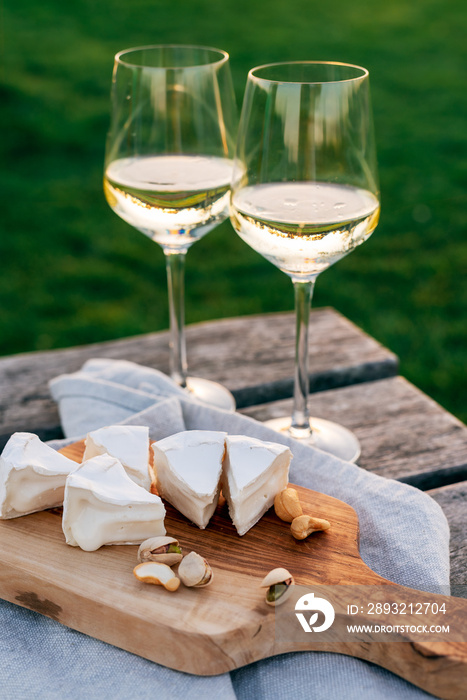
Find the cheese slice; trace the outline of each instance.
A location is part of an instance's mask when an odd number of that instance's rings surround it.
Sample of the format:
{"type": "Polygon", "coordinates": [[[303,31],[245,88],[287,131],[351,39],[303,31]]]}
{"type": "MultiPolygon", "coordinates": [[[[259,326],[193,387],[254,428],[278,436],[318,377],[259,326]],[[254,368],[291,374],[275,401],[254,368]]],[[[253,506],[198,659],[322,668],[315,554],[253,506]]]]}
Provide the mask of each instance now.
{"type": "Polygon", "coordinates": [[[222,482],[222,492],[227,501],[230,515],[239,535],[244,535],[264,514],[272,505],[276,494],[287,487],[289,467],[292,455],[288,447],[273,442],[264,442],[254,438],[243,436],[226,436],[226,452],[222,482]]]}
{"type": "Polygon", "coordinates": [[[69,459],[44,443],[34,433],[18,432],[11,436],[0,456],[0,519],[7,519],[13,518],[62,505],[63,501],[65,484],[68,474],[77,468],[77,463],[69,459]]]}
{"type": "Polygon", "coordinates": [[[83,462],[66,480],[62,525],[67,544],[80,547],[87,551],[93,551],[106,544],[138,544],[151,537],[165,534],[164,520],[165,509],[160,498],[134,483],[118,460],[110,455],[104,454],[83,462]]]}
{"type": "Polygon", "coordinates": [[[149,472],[149,428],[145,426],[124,426],[119,425],[104,427],[91,432],[87,436],[85,442],[85,451],[83,457],[83,461],[102,454],[108,454],[119,460],[130,478],[137,484],[149,491],[151,483],[149,472]]]}
{"type": "Polygon", "coordinates": [[[217,505],[220,491],[220,481],[225,445],[226,433],[218,431],[191,430],[175,434],[153,444],[154,462],[158,493],[201,529],[206,527],[217,505]]]}

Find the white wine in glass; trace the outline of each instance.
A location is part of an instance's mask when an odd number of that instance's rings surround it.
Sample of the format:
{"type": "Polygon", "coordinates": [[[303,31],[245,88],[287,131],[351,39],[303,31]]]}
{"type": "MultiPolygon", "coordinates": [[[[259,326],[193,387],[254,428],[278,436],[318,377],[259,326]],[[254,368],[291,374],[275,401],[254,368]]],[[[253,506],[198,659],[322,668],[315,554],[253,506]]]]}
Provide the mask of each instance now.
{"type": "Polygon", "coordinates": [[[311,61],[271,64],[254,68],[249,72],[240,122],[231,199],[231,221],[236,231],[244,241],[290,277],[295,289],[296,324],[296,345],[293,416],[268,421],[270,426],[350,461],[355,461],[361,452],[358,440],[348,429],[329,421],[308,416],[308,325],[313,286],[318,275],[366,240],[377,226],[380,208],[375,149],[369,91],[368,70],[348,64],[311,61]]]}
{"type": "Polygon", "coordinates": [[[171,376],[181,387],[186,388],[202,401],[227,410],[235,410],[234,398],[225,387],[208,380],[187,376],[186,346],[184,332],[184,267],[186,254],[190,246],[228,217],[236,128],[236,107],[227,53],[216,49],[193,46],[167,46],[163,45],[129,49],[116,55],[113,74],[111,120],[105,155],[104,189],[107,201],[117,215],[161,246],[166,258],[171,333],[170,352],[171,376]]]}

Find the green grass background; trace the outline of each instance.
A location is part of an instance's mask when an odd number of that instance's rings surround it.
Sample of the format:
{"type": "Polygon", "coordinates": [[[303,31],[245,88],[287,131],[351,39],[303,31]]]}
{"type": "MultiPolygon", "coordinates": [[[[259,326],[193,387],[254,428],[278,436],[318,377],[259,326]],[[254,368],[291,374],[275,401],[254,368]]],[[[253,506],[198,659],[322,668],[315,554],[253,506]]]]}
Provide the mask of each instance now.
{"type": "MultiPolygon", "coordinates": [[[[333,306],[400,356],[402,373],[463,420],[467,420],[466,390],[467,148],[467,8],[464,0],[385,0],[331,0],[325,2],[314,0],[74,0],[6,0],[1,7],[0,182],[2,196],[0,244],[0,354],[69,346],[168,328],[165,264],[160,248],[117,218],[106,205],[102,192],[103,149],[108,120],[110,81],[114,54],[123,48],[152,43],[198,43],[226,49],[230,54],[236,92],[240,106],[248,68],[269,61],[293,59],[325,59],[358,63],[370,69],[382,192],[382,220],[367,244],[323,274],[316,285],[314,306],[333,306]]],[[[290,280],[246,246],[226,222],[190,250],[187,262],[187,322],[293,308],[290,280]]]]}

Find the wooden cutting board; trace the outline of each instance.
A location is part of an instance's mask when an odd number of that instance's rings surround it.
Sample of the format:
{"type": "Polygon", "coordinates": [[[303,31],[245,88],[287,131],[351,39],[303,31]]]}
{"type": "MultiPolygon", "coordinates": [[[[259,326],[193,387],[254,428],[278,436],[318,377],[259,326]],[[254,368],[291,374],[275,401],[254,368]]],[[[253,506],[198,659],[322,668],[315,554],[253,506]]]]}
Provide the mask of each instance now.
{"type": "MultiPolygon", "coordinates": [[[[296,584],[325,586],[337,610],[340,591],[345,593],[347,585],[374,586],[377,593],[397,592],[397,601],[447,602],[451,619],[467,630],[467,601],[418,592],[390,583],[376,574],[361,560],[358,547],[359,529],[357,514],[350,506],[334,498],[297,486],[304,512],[328,519],[333,525],[328,531],[315,533],[304,541],[295,541],[287,524],[279,520],[272,509],[243,538],[238,536],[228,516],[226,505],[220,504],[206,531],[200,530],[167,504],[166,530],[178,539],[185,552],[194,550],[209,560],[214,573],[213,584],[201,589],[180,588],[175,592],[138,582],[132,572],[136,562],[137,546],[106,546],[95,552],[88,552],[66,545],[61,526],[61,508],[0,522],[0,597],[48,616],[69,627],[171,668],[199,675],[213,675],[226,672],[264,658],[290,651],[305,650],[333,651],[369,660],[386,668],[441,698],[464,699],[467,664],[467,644],[460,641],[420,642],[409,634],[400,635],[400,644],[368,640],[343,642],[338,638],[323,644],[319,635],[296,635],[291,639],[276,633],[275,612],[279,610],[264,604],[265,590],[259,587],[266,572],[279,566],[287,568],[294,576],[296,584]]],[[[83,443],[77,443],[60,450],[68,457],[81,462],[83,443]]],[[[341,610],[336,617],[342,622],[356,623],[356,618],[348,618],[343,594],[341,610]]],[[[358,618],[359,623],[374,623],[376,619],[363,612],[358,618]]],[[[420,624],[420,618],[414,615],[405,617],[404,624],[420,624]]],[[[430,624],[429,616],[424,616],[423,623],[430,624]]]]}

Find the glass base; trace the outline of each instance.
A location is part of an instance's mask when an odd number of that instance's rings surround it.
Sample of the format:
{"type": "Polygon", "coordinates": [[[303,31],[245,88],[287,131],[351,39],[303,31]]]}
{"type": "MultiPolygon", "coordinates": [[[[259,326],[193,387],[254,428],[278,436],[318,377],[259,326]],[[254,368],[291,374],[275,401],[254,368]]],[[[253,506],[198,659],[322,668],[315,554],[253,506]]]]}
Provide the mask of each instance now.
{"type": "Polygon", "coordinates": [[[187,377],[187,391],[200,401],[212,407],[232,412],[236,410],[236,403],[234,398],[230,391],[220,384],[203,378],[195,377],[187,377]]]}
{"type": "Polygon", "coordinates": [[[309,419],[312,429],[312,434],[301,436],[298,431],[293,436],[290,431],[291,421],[289,417],[268,420],[264,424],[278,432],[287,433],[288,435],[331,454],[343,460],[351,462],[356,462],[361,452],[360,443],[354,434],[346,428],[338,424],[327,420],[313,417],[309,419]]]}

